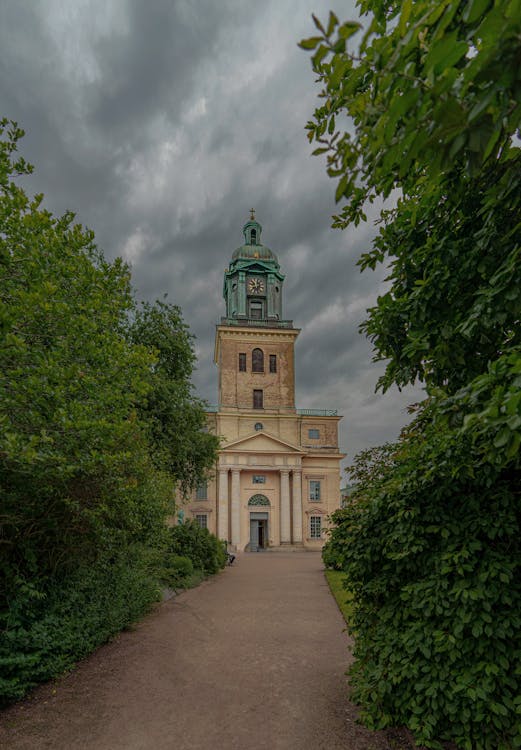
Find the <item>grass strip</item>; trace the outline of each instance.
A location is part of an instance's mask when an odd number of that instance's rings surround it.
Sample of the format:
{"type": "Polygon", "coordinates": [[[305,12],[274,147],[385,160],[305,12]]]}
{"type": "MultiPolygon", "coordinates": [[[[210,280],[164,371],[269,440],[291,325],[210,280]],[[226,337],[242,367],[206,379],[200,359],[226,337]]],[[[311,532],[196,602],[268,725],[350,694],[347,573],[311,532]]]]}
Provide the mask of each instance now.
{"type": "Polygon", "coordinates": [[[344,572],[335,570],[325,570],[324,573],[332,594],[335,599],[347,625],[350,621],[352,616],[352,593],[344,588],[344,582],[346,579],[346,575],[344,572]]]}

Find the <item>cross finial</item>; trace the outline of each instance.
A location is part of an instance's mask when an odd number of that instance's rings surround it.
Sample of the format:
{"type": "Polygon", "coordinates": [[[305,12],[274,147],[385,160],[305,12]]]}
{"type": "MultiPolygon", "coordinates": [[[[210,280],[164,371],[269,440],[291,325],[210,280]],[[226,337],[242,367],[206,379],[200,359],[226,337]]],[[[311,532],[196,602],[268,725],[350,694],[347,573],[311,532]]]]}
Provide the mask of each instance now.
{"type": "Polygon", "coordinates": [[[251,213],[250,220],[253,221],[255,220],[255,210],[256,209],[252,208],[250,210],[251,213]]]}

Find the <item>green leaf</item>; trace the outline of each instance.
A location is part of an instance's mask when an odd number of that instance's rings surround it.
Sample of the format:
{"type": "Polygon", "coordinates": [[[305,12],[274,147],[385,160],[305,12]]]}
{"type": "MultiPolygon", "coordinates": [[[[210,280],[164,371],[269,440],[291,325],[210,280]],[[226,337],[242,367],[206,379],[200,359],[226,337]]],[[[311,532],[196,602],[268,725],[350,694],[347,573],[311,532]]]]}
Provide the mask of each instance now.
{"type": "Polygon", "coordinates": [[[318,44],[323,41],[323,37],[311,37],[307,39],[301,40],[297,45],[303,49],[308,50],[315,49],[318,44]]]}
{"type": "Polygon", "coordinates": [[[471,24],[478,20],[486,10],[488,10],[491,4],[491,0],[469,0],[463,13],[463,20],[467,23],[471,24]]]}
{"type": "Polygon", "coordinates": [[[451,67],[457,63],[468,51],[468,43],[464,41],[457,41],[457,32],[454,31],[433,44],[425,60],[424,67],[426,74],[433,70],[437,75],[443,70],[451,67]]]}
{"type": "Polygon", "coordinates": [[[316,15],[312,13],[312,18],[315,25],[323,34],[326,34],[325,30],[322,24],[316,15]]]}
{"type": "Polygon", "coordinates": [[[344,40],[347,40],[357,33],[362,27],[361,23],[353,22],[349,22],[341,25],[338,31],[339,36],[344,40]]]}
{"type": "Polygon", "coordinates": [[[499,432],[494,439],[493,443],[495,448],[500,448],[506,445],[510,441],[511,435],[511,430],[507,427],[503,427],[499,432]]]}
{"type": "Polygon", "coordinates": [[[403,36],[405,32],[410,17],[413,4],[413,0],[404,0],[402,5],[399,23],[398,27],[400,35],[403,36]]]}
{"type": "Polygon", "coordinates": [[[328,23],[327,32],[326,34],[329,38],[333,32],[336,27],[339,23],[337,16],[331,11],[330,11],[328,23]]]}
{"type": "Polygon", "coordinates": [[[337,203],[341,200],[345,193],[346,189],[348,185],[348,179],[347,175],[342,177],[338,184],[335,194],[335,200],[337,203]]]}

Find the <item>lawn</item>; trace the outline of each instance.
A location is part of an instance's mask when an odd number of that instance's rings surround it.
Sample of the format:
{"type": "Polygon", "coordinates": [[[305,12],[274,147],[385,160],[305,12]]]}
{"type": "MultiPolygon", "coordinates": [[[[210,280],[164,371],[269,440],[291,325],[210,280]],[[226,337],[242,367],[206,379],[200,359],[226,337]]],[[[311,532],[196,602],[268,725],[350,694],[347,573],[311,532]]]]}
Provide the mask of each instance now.
{"type": "Polygon", "coordinates": [[[346,622],[349,623],[352,613],[352,606],[351,602],[352,598],[352,594],[342,586],[346,576],[342,571],[332,570],[325,570],[325,576],[331,591],[346,622]]]}

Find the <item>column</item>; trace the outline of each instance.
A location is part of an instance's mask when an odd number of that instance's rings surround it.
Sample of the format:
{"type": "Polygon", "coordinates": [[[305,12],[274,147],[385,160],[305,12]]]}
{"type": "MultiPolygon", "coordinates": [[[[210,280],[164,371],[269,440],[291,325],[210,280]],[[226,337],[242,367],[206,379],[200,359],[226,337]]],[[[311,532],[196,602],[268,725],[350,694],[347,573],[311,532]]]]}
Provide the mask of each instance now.
{"type": "Polygon", "coordinates": [[[293,472],[293,543],[302,543],[302,471],[299,469],[294,469],[293,472]]]}
{"type": "Polygon", "coordinates": [[[291,520],[290,511],[290,496],[289,473],[289,469],[280,469],[280,508],[281,518],[280,522],[281,534],[281,544],[290,543],[290,524],[291,520]]]}
{"type": "Polygon", "coordinates": [[[238,548],[240,541],[240,469],[232,469],[231,507],[231,543],[238,548]]]}
{"type": "Polygon", "coordinates": [[[219,538],[228,541],[228,469],[219,469],[219,504],[218,527],[218,534],[219,538]]]}
{"type": "Polygon", "coordinates": [[[237,312],[239,317],[244,317],[246,314],[246,275],[245,271],[239,271],[238,284],[237,301],[238,303],[237,308],[237,312]]]}

